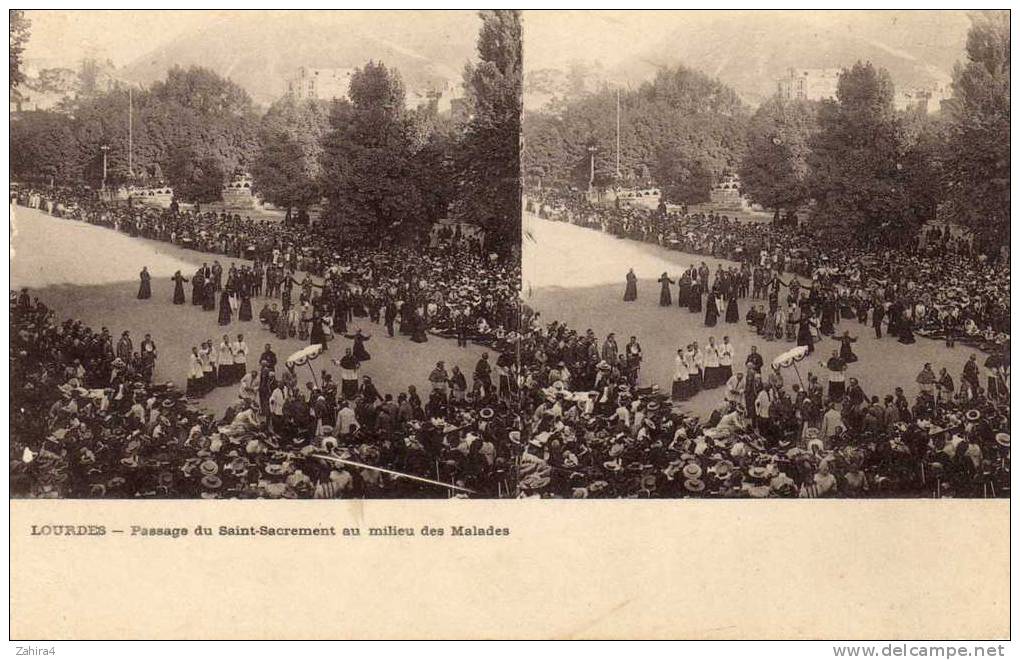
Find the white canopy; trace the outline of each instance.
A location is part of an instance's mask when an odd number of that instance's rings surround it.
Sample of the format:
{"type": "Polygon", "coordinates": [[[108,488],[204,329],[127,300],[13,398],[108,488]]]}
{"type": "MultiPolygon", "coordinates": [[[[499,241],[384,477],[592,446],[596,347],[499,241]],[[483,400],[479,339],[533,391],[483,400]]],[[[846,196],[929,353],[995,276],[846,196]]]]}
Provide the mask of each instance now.
{"type": "Polygon", "coordinates": [[[772,360],[772,364],[773,368],[783,368],[792,366],[796,362],[803,360],[807,354],[807,346],[798,346],[781,354],[772,360]]]}
{"type": "Polygon", "coordinates": [[[319,357],[323,350],[322,344],[312,344],[290,355],[286,360],[287,367],[301,366],[319,357]]]}

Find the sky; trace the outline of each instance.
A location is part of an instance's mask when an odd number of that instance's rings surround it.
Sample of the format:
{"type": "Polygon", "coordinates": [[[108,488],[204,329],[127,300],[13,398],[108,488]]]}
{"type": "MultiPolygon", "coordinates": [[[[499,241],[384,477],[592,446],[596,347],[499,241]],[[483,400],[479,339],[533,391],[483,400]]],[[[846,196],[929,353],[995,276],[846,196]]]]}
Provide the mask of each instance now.
{"type": "Polygon", "coordinates": [[[969,20],[963,11],[815,11],[689,10],[685,11],[585,10],[558,11],[526,11],[523,20],[525,39],[525,70],[559,67],[573,59],[599,59],[608,69],[651,44],[668,43],[671,36],[697,39],[700,30],[711,27],[714,35],[720,34],[719,23],[732,25],[732,49],[739,52],[740,38],[752,23],[756,28],[764,24],[781,40],[786,27],[794,24],[815,26],[822,40],[827,30],[854,31],[864,39],[882,43],[890,49],[908,48],[920,41],[939,43],[958,42],[969,26],[969,20]]]}
{"type": "Polygon", "coordinates": [[[182,10],[178,11],[164,10],[135,11],[101,10],[79,11],[27,10],[26,16],[31,22],[31,35],[25,51],[25,58],[27,62],[42,61],[47,66],[72,66],[85,57],[109,58],[117,66],[124,65],[143,53],[170,42],[179,36],[213,20],[218,20],[223,12],[215,11],[182,10]]]}
{"type": "MultiPolygon", "coordinates": [[[[73,67],[84,58],[110,59],[118,67],[130,64],[138,58],[187,35],[209,31],[215,36],[217,25],[241,18],[249,20],[259,14],[269,26],[276,24],[292,27],[306,21],[336,26],[338,38],[343,38],[344,31],[354,29],[397,47],[409,34],[420,38],[425,33],[454,33],[462,36],[468,50],[473,48],[480,22],[475,11],[442,12],[358,11],[297,11],[273,10],[260,12],[236,10],[26,10],[26,16],[31,22],[31,33],[25,54],[27,64],[45,67],[58,66],[73,67]]],[[[280,39],[300,39],[300,31],[280,33],[280,39]]],[[[456,63],[458,72],[462,63],[456,63]]]]}

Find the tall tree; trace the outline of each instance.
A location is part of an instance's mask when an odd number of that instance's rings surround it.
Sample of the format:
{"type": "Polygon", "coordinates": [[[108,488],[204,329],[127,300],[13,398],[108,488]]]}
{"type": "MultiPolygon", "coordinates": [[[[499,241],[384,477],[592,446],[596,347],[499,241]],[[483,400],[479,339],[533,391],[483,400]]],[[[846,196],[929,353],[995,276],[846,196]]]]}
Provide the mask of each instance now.
{"type": "Polygon", "coordinates": [[[859,62],[840,75],[837,87],[837,100],[823,100],[819,110],[819,130],[809,142],[812,150],[809,159],[809,189],[816,203],[815,218],[834,230],[848,231],[863,236],[877,236],[890,241],[904,240],[916,227],[912,222],[905,190],[899,122],[893,106],[894,88],[887,71],[859,62]]]}
{"type": "Polygon", "coordinates": [[[287,94],[271,106],[261,120],[260,131],[260,145],[251,168],[254,190],[264,199],[280,207],[305,209],[321,199],[320,184],[323,139],[329,126],[329,103],[312,99],[301,100],[287,94]]]}
{"type": "Polygon", "coordinates": [[[711,172],[702,161],[690,158],[674,148],[666,148],[661,150],[654,164],[652,172],[654,180],[661,186],[664,201],[681,204],[697,204],[709,201],[713,177],[711,172]]]}
{"type": "MultiPolygon", "coordinates": [[[[664,152],[701,164],[715,177],[737,168],[744,153],[748,110],[734,91],[716,79],[684,66],[662,69],[653,80],[635,89],[620,90],[620,173],[624,183],[634,185],[640,182],[642,173],[655,168],[664,152]]],[[[591,93],[540,112],[528,112],[524,119],[524,149],[521,168],[532,179],[540,173],[544,182],[562,185],[570,182],[577,163],[588,158],[587,147],[597,146],[595,172],[615,176],[617,155],[617,89],[606,86],[591,93]]]]}
{"type": "Polygon", "coordinates": [[[775,96],[761,105],[750,119],[747,131],[747,148],[738,170],[742,191],[750,200],[776,212],[794,210],[808,201],[807,174],[808,141],[817,128],[815,104],[807,101],[791,101],[775,96]]]}
{"type": "Polygon", "coordinates": [[[477,43],[479,62],[466,67],[464,85],[470,100],[472,112],[457,149],[458,188],[452,210],[457,217],[479,223],[485,230],[488,247],[503,254],[510,254],[520,247],[521,192],[520,187],[520,140],[522,96],[522,50],[520,13],[515,10],[488,10],[480,12],[482,24],[477,43]]]}
{"type": "Polygon", "coordinates": [[[948,135],[944,185],[949,217],[968,226],[987,242],[1009,234],[1010,206],[1010,21],[1009,11],[987,11],[973,14],[966,45],[967,61],[957,66],[954,72],[952,99],[948,102],[947,123],[948,135]]]}
{"type": "Polygon", "coordinates": [[[322,189],[327,202],[327,217],[334,222],[343,221],[381,232],[405,221],[414,221],[420,210],[419,188],[411,173],[411,142],[405,114],[405,91],[398,72],[387,68],[383,63],[370,62],[352,74],[349,92],[350,104],[338,103],[334,105],[329,118],[330,129],[325,138],[322,160],[322,189]]]}
{"type": "Polygon", "coordinates": [[[26,75],[22,68],[24,48],[29,38],[31,23],[26,17],[23,10],[11,9],[9,13],[9,33],[10,38],[9,51],[9,88],[13,89],[26,81],[26,75]]]}

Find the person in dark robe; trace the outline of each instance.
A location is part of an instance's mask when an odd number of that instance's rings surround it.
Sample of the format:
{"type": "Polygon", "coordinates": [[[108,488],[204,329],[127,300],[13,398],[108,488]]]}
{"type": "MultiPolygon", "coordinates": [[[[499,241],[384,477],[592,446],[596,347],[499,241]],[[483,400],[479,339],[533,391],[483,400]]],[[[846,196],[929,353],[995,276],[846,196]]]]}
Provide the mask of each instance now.
{"type": "Polygon", "coordinates": [[[844,363],[849,364],[857,361],[858,357],[852,352],[852,343],[857,341],[857,337],[851,337],[846,330],[839,340],[840,342],[839,357],[844,363]]]}
{"type": "Polygon", "coordinates": [[[899,324],[899,337],[898,342],[904,344],[911,344],[915,343],[915,339],[913,331],[913,321],[905,315],[902,315],[899,324]]]}
{"type": "Polygon", "coordinates": [[[274,331],[276,335],[279,339],[287,339],[289,334],[289,321],[287,308],[285,308],[277,315],[274,331]]]}
{"type": "Polygon", "coordinates": [[[409,301],[404,301],[399,303],[399,312],[398,333],[402,335],[410,334],[411,330],[412,312],[413,307],[409,301]]]}
{"type": "Polygon", "coordinates": [[[692,282],[689,294],[688,309],[690,313],[699,313],[702,311],[701,286],[698,281],[692,281],[692,282]]]}
{"type": "Polygon", "coordinates": [[[228,325],[231,323],[232,315],[228,291],[225,287],[221,292],[220,298],[219,315],[218,323],[222,326],[228,325]]]}
{"type": "MultiPolygon", "coordinates": [[[[384,318],[384,324],[387,330],[388,336],[392,338],[394,335],[394,323],[397,317],[398,310],[396,305],[392,300],[388,300],[385,305],[384,318]]],[[[338,331],[345,332],[346,330],[346,324],[338,331]]]]}
{"type": "Polygon", "coordinates": [[[689,300],[691,284],[691,279],[688,272],[684,272],[684,274],[679,278],[677,283],[678,285],[677,302],[679,307],[685,307],[689,304],[689,300]]]}
{"type": "Polygon", "coordinates": [[[238,312],[238,321],[251,321],[253,317],[252,308],[250,286],[246,283],[242,283],[240,290],[241,301],[238,312]]]}
{"type": "Polygon", "coordinates": [[[872,314],[872,324],[875,331],[876,338],[881,339],[882,337],[882,322],[885,316],[885,309],[884,305],[880,300],[876,300],[873,305],[872,314]]]}
{"type": "Polygon", "coordinates": [[[633,268],[631,268],[626,275],[626,284],[625,293],[623,299],[626,302],[635,301],[637,298],[637,278],[634,272],[633,268]]]}
{"type": "Polygon", "coordinates": [[[797,335],[797,345],[807,347],[807,354],[813,353],[814,349],[814,345],[813,336],[811,330],[813,324],[809,313],[802,313],[797,335]]]}
{"type": "Polygon", "coordinates": [[[172,278],[175,286],[173,297],[173,304],[177,305],[184,304],[186,300],[183,284],[189,280],[183,277],[180,270],[177,270],[172,278]]]}
{"type": "Polygon", "coordinates": [[[213,280],[210,278],[206,278],[203,285],[203,290],[202,303],[204,311],[214,311],[216,308],[216,298],[213,280]]]}
{"type": "Polygon", "coordinates": [[[841,401],[845,393],[845,380],[844,373],[846,368],[846,364],[836,351],[833,351],[832,357],[824,364],[830,373],[829,381],[828,396],[831,401],[841,401]]]}
{"type": "Polygon", "coordinates": [[[736,286],[731,286],[727,298],[727,303],[725,317],[725,323],[738,323],[740,318],[737,297],[736,286]]]}
{"type": "Polygon", "coordinates": [[[192,287],[192,305],[203,305],[204,303],[203,297],[205,292],[204,287],[204,276],[201,269],[198,269],[191,279],[192,287]]]}
{"type": "Polygon", "coordinates": [[[887,331],[889,335],[899,337],[903,318],[903,306],[897,299],[888,306],[887,312],[888,318],[887,331]]]}
{"type": "Polygon", "coordinates": [[[358,384],[357,371],[359,367],[359,362],[353,355],[350,349],[347,349],[344,356],[335,362],[341,369],[341,395],[344,399],[353,400],[357,395],[358,384]]]}
{"type": "Polygon", "coordinates": [[[361,363],[371,359],[370,355],[365,348],[365,342],[369,340],[370,336],[362,333],[360,329],[357,329],[353,335],[344,335],[349,339],[353,339],[353,354],[361,363]]]}
{"type": "Polygon", "coordinates": [[[140,285],[137,297],[139,299],[151,299],[151,277],[146,267],[143,267],[140,273],[140,285]]]}
{"type": "Polygon", "coordinates": [[[714,327],[717,323],[719,314],[716,300],[717,300],[714,290],[707,296],[705,307],[705,327],[714,327]]]}
{"type": "Polygon", "coordinates": [[[411,329],[411,341],[418,343],[424,343],[428,341],[427,332],[427,325],[425,320],[422,315],[417,312],[417,310],[412,310],[411,329]]]}
{"type": "Polygon", "coordinates": [[[661,283],[660,302],[660,306],[671,306],[672,302],[671,291],[671,286],[674,282],[668,276],[667,272],[663,272],[658,281],[661,283]]]}
{"type": "Polygon", "coordinates": [[[822,335],[831,336],[834,332],[834,325],[836,318],[837,308],[836,304],[831,297],[826,297],[822,304],[821,310],[820,331],[822,335]]]}
{"type": "Polygon", "coordinates": [[[328,350],[328,344],[323,325],[323,319],[321,315],[316,314],[312,317],[311,324],[311,329],[309,335],[310,345],[318,344],[322,345],[324,351],[328,350]]]}

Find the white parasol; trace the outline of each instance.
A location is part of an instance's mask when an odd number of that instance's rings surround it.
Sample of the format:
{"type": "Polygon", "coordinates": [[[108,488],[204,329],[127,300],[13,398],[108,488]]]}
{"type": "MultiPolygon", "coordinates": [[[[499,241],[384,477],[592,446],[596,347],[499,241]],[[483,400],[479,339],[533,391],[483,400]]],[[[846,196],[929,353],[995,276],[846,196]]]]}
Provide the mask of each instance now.
{"type": "Polygon", "coordinates": [[[292,354],[286,360],[287,367],[302,366],[319,357],[323,350],[322,344],[312,344],[292,354]]]}
{"type": "Polygon", "coordinates": [[[807,354],[807,346],[797,346],[779,355],[773,359],[772,364],[773,368],[782,368],[794,366],[795,362],[803,361],[807,354]]]}
{"type": "Polygon", "coordinates": [[[785,352],[774,358],[771,364],[774,369],[789,367],[793,367],[802,386],[803,382],[797,369],[796,363],[803,360],[807,355],[808,350],[806,346],[798,346],[785,352]]]}
{"type": "Polygon", "coordinates": [[[286,359],[285,363],[288,368],[293,370],[295,366],[307,365],[312,375],[313,381],[318,388],[318,385],[314,370],[311,366],[311,362],[320,356],[323,351],[323,344],[312,344],[292,354],[286,359]]]}

